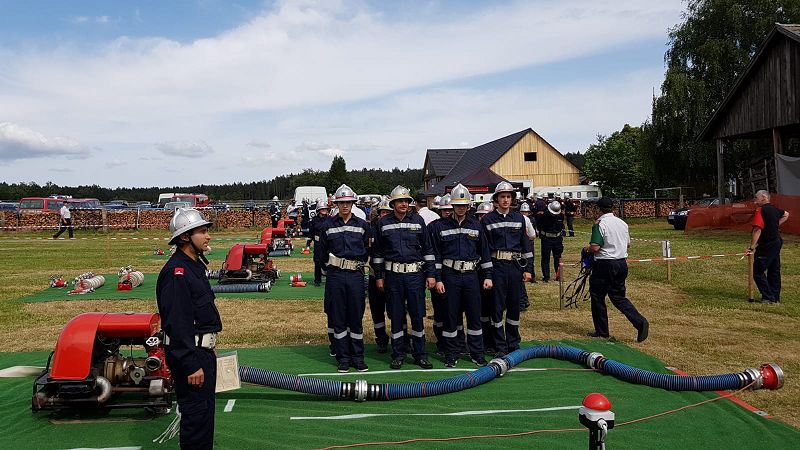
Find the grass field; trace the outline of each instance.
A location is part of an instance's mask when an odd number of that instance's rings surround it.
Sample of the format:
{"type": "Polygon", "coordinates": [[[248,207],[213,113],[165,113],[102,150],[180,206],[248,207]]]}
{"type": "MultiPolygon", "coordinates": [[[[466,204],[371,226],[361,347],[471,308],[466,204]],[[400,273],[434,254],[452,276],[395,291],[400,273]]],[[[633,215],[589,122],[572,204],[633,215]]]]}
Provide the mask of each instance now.
{"type": "MultiPolygon", "coordinates": [[[[746,392],[740,398],[795,427],[800,427],[800,414],[797,410],[800,387],[795,378],[800,368],[800,238],[786,235],[782,254],[783,280],[782,305],[774,306],[747,303],[747,261],[734,257],[673,263],[673,281],[668,283],[665,263],[631,263],[627,295],[651,323],[650,338],[642,344],[635,344],[635,331],[619,312],[608,306],[613,339],[690,373],[701,374],[736,372],[768,362],[777,362],[787,374],[783,390],[746,392]]],[[[154,247],[168,248],[164,242],[118,239],[125,237],[164,237],[165,232],[113,232],[106,234],[77,230],[75,241],[30,240],[43,234],[0,233],[0,273],[4,279],[0,291],[0,352],[51,351],[62,326],[74,315],[88,311],[156,311],[153,300],[82,300],[24,303],[18,300],[47,288],[50,275],[58,273],[70,278],[82,272],[114,273],[119,267],[131,264],[145,273],[157,273],[164,261],[151,257],[154,247]]],[[[244,348],[324,345],[325,320],[320,303],[303,300],[270,301],[221,297],[218,302],[225,329],[220,338],[222,348],[244,348]]],[[[673,255],[704,255],[741,252],[750,243],[748,234],[714,231],[687,235],[673,230],[662,220],[630,221],[632,237],[647,240],[633,240],[629,258],[661,257],[660,239],[671,239],[673,255]]],[[[532,307],[522,316],[521,332],[524,340],[579,340],[592,328],[588,302],[570,310],[559,310],[558,283],[528,285],[532,307]]],[[[578,237],[565,239],[565,262],[577,261],[580,247],[587,241],[590,221],[577,221],[578,237]]],[[[275,258],[283,273],[307,272],[312,268],[310,258],[275,258]]],[[[369,313],[365,314],[365,338],[372,341],[369,313]]],[[[213,243],[216,252],[223,252],[232,242],[213,243]]],[[[373,370],[388,369],[388,357],[381,368],[380,361],[371,364],[373,370]]],[[[578,275],[574,269],[564,274],[568,281],[578,275]]],[[[252,233],[212,234],[216,238],[252,233]]],[[[212,261],[212,268],[217,268],[221,261],[212,261]]]]}

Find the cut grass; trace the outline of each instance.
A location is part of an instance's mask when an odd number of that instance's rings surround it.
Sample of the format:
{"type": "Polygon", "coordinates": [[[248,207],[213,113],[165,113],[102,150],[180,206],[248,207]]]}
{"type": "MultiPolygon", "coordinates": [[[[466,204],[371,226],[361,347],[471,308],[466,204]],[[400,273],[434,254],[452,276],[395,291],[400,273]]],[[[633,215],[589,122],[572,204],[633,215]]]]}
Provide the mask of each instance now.
{"type": "MultiPolygon", "coordinates": [[[[735,257],[673,263],[673,283],[668,283],[665,263],[630,263],[628,296],[651,323],[649,340],[641,344],[635,344],[636,332],[623,316],[609,306],[610,329],[613,337],[692,374],[735,372],[767,362],[777,362],[788,376],[784,388],[776,392],[760,391],[742,393],[743,399],[796,427],[800,427],[800,413],[796,409],[800,386],[795,379],[800,368],[800,238],[786,235],[782,253],[783,289],[781,306],[764,306],[747,302],[747,263],[735,257]]],[[[88,270],[101,273],[115,272],[128,263],[145,272],[157,272],[164,263],[148,257],[156,246],[166,249],[166,243],[140,240],[110,240],[106,237],[165,237],[162,231],[121,232],[78,232],[77,237],[90,237],[98,240],[54,241],[22,240],[18,237],[43,236],[29,233],[0,233],[0,273],[4,277],[0,294],[0,351],[52,350],[62,326],[75,315],[89,311],[156,311],[155,301],[74,301],[33,304],[24,304],[15,300],[47,288],[49,276],[58,272],[69,278],[88,270]]],[[[325,321],[321,302],[297,301],[268,302],[236,299],[217,300],[225,329],[221,336],[222,347],[251,347],[326,344],[325,321]]],[[[660,239],[670,239],[674,256],[743,252],[749,243],[748,234],[712,231],[687,235],[673,230],[662,220],[631,220],[632,237],[650,241],[634,240],[629,253],[631,258],[661,257],[660,239]]],[[[581,339],[592,326],[588,302],[573,310],[559,310],[558,283],[527,285],[532,306],[522,317],[521,333],[524,340],[581,339]]],[[[576,221],[576,238],[565,238],[564,262],[576,262],[588,238],[591,221],[576,221]]],[[[275,258],[283,273],[312,270],[311,259],[275,258]]],[[[369,311],[364,318],[365,339],[373,340],[369,311]]],[[[233,241],[213,243],[216,251],[224,252],[233,241]]],[[[242,236],[241,232],[213,234],[213,237],[242,236]]],[[[568,268],[564,277],[570,281],[578,272],[568,268]]],[[[537,244],[536,272],[540,275],[537,244]]],[[[426,322],[428,334],[432,340],[430,322],[426,322]]],[[[256,235],[241,242],[256,242],[256,235]]],[[[299,248],[305,242],[295,241],[299,248]]]]}

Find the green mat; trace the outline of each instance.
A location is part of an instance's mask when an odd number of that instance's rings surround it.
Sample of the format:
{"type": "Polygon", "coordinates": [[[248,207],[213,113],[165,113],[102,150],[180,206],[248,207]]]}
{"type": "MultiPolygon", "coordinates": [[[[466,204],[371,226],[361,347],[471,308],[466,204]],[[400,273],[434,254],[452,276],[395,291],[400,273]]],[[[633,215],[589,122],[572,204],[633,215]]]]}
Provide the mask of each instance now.
{"type": "MultiPolygon", "coordinates": [[[[591,371],[512,371],[501,378],[462,392],[434,397],[383,402],[377,401],[361,403],[333,400],[312,395],[247,385],[240,390],[217,394],[215,449],[278,448],[310,448],[380,441],[520,433],[533,430],[579,428],[577,408],[585,394],[600,391],[610,398],[618,427],[610,431],[606,442],[609,449],[766,448],[797,448],[800,432],[776,419],[767,420],[725,399],[624,427],[618,424],[717,397],[715,393],[673,392],[629,384],[591,371]]],[[[4,415],[0,448],[38,449],[106,447],[178,448],[178,438],[161,445],[152,442],[167,426],[175,415],[152,418],[137,410],[115,410],[106,415],[54,415],[30,412],[32,377],[0,379],[0,411],[4,415]]],[[[239,350],[239,364],[295,374],[325,373],[318,378],[345,380],[367,379],[370,383],[409,382],[447,378],[462,372],[411,371],[418,367],[408,364],[400,371],[388,371],[388,356],[377,354],[373,346],[367,347],[367,360],[372,372],[338,376],[325,346],[239,350]]],[[[587,431],[560,433],[543,433],[519,437],[414,443],[397,448],[431,449],[526,448],[586,448],[587,431]]],[[[617,342],[557,342],[603,353],[607,357],[641,368],[666,373],[663,363],[617,342]]],[[[0,368],[16,365],[45,365],[47,352],[0,354],[0,368]]],[[[580,369],[576,364],[549,359],[523,362],[519,368],[580,369]]],[[[433,361],[436,369],[444,368],[441,361],[433,361]]],[[[463,359],[458,366],[473,367],[463,359]]]]}
{"type": "MultiPolygon", "coordinates": [[[[116,274],[104,274],[106,284],[93,292],[87,294],[73,295],[67,295],[72,288],[48,288],[19,300],[26,303],[61,301],[84,300],[113,300],[132,299],[155,300],[155,285],[158,275],[154,273],[147,273],[143,284],[130,291],[117,291],[116,282],[118,278],[116,274]]],[[[236,298],[274,300],[322,300],[324,292],[324,284],[320,287],[313,287],[313,273],[303,271],[302,279],[308,281],[308,286],[301,288],[291,288],[289,278],[293,273],[284,273],[273,286],[271,291],[267,293],[246,293],[216,294],[217,298],[236,298]]],[[[211,284],[216,284],[213,279],[211,284]]]]}

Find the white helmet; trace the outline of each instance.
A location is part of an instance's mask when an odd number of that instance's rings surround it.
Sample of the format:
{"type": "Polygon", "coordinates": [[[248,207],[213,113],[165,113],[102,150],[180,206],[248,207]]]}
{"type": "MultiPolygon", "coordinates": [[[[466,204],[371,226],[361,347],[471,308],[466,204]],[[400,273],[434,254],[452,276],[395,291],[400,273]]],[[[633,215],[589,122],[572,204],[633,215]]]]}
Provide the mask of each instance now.
{"type": "Polygon", "coordinates": [[[551,214],[556,215],[557,215],[561,213],[561,203],[558,201],[552,201],[548,206],[548,210],[551,214]]]}
{"type": "Polygon", "coordinates": [[[522,212],[530,212],[530,205],[526,202],[525,202],[521,204],[519,211],[522,212]]]}
{"type": "Polygon", "coordinates": [[[409,203],[413,201],[413,197],[411,197],[409,189],[403,186],[399,185],[392,190],[390,194],[389,201],[390,207],[395,200],[405,199],[409,201],[409,203]]]}
{"type": "Polygon", "coordinates": [[[384,210],[389,211],[393,210],[392,209],[389,204],[389,200],[385,199],[381,201],[378,207],[379,212],[380,211],[384,210]]]}
{"type": "Polygon", "coordinates": [[[357,197],[353,190],[348,186],[346,184],[342,184],[335,192],[333,203],[342,202],[357,202],[357,197]]]}
{"type": "Polygon", "coordinates": [[[317,199],[316,203],[316,207],[315,211],[319,212],[320,211],[324,209],[330,210],[326,200],[321,199],[317,199]]]}
{"type": "Polygon", "coordinates": [[[439,209],[451,209],[453,208],[451,202],[451,195],[449,194],[445,194],[442,198],[440,204],[439,209]]]}
{"type": "Polygon", "coordinates": [[[466,187],[461,184],[457,184],[452,190],[450,194],[450,205],[465,205],[469,206],[471,203],[471,196],[469,191],[466,187]]]}
{"type": "Polygon", "coordinates": [[[169,228],[172,233],[172,237],[168,245],[175,245],[178,241],[179,236],[196,228],[203,226],[211,226],[213,223],[205,219],[199,211],[193,208],[177,208],[169,224],[169,228]]]}
{"type": "Polygon", "coordinates": [[[272,200],[275,201],[279,201],[279,200],[278,196],[273,196],[272,200]]]}
{"type": "Polygon", "coordinates": [[[492,200],[496,202],[498,194],[505,192],[513,193],[515,191],[514,187],[510,183],[506,181],[501,181],[503,182],[498,183],[492,196],[492,200]]]}
{"type": "Polygon", "coordinates": [[[485,202],[483,203],[482,203],[477,207],[476,214],[485,214],[492,211],[493,207],[491,203],[489,202],[485,202]]]}
{"type": "Polygon", "coordinates": [[[441,196],[435,196],[434,198],[431,206],[430,209],[436,210],[440,208],[440,206],[442,198],[441,196]]]}

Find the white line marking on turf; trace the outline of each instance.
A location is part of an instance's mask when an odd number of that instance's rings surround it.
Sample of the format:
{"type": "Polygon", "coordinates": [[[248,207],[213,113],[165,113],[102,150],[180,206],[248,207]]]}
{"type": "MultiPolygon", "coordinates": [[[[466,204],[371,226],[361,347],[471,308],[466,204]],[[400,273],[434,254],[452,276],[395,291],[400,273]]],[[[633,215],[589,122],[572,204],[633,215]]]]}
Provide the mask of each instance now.
{"type": "Polygon", "coordinates": [[[229,399],[224,409],[224,412],[231,412],[235,404],[236,400],[234,399],[229,399]]]}
{"type": "MultiPolygon", "coordinates": [[[[311,373],[299,374],[297,375],[303,377],[316,376],[341,376],[356,375],[360,376],[386,374],[398,374],[414,372],[424,372],[428,373],[445,372],[470,372],[478,370],[477,368],[446,368],[444,369],[416,369],[394,370],[359,372],[351,372],[341,373],[337,372],[329,373],[311,373]]],[[[550,370],[547,368],[513,368],[509,371],[523,372],[544,371],[550,370]]]]}
{"type": "Polygon", "coordinates": [[[529,412],[542,412],[578,409],[581,406],[563,406],[557,407],[531,409],[503,410],[480,410],[464,411],[449,413],[406,413],[390,414],[374,413],[356,414],[333,416],[306,416],[290,417],[290,420],[353,420],[376,417],[403,416],[461,416],[484,415],[529,412]]]}
{"type": "Polygon", "coordinates": [[[78,448],[68,449],[71,450],[139,450],[143,447],[139,446],[135,446],[137,447],[121,447],[99,448],[78,448]]]}

